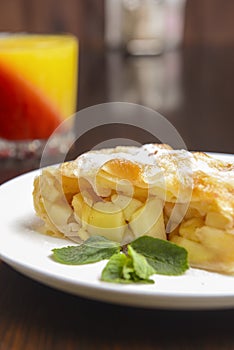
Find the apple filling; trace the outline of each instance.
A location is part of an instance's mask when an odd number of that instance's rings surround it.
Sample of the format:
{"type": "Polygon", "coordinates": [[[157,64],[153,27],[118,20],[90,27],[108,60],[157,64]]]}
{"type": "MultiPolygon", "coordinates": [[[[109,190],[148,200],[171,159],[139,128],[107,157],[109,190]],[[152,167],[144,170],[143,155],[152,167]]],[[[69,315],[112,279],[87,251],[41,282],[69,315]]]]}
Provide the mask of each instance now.
{"type": "Polygon", "coordinates": [[[66,236],[72,237],[76,236],[84,240],[93,235],[100,235],[123,244],[127,243],[140,236],[145,235],[166,239],[165,228],[163,214],[163,201],[156,197],[151,197],[147,198],[143,201],[126,195],[117,193],[113,190],[111,195],[107,197],[100,197],[95,194],[89,183],[83,183],[81,192],[79,186],[75,184],[74,178],[63,178],[59,182],[58,170],[52,168],[44,170],[42,176],[35,179],[34,186],[34,204],[37,211],[46,223],[48,233],[62,233],[66,236]]]}
{"type": "MultiPolygon", "coordinates": [[[[213,212],[207,212],[203,216],[191,217],[188,213],[185,217],[183,221],[173,232],[169,234],[169,240],[185,248],[188,252],[189,261],[192,266],[205,268],[209,270],[213,270],[228,273],[234,273],[234,269],[233,265],[234,259],[234,240],[231,219],[219,213],[213,212]]],[[[190,209],[189,208],[191,214],[191,207],[190,209]]]]}

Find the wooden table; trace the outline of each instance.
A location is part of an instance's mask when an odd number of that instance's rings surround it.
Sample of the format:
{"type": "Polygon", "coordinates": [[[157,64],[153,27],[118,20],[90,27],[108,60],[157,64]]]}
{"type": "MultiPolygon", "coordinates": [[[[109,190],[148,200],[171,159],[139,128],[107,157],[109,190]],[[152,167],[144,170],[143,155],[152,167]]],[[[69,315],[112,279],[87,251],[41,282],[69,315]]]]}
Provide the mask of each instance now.
{"type": "MultiPolygon", "coordinates": [[[[233,325],[234,321],[234,310],[192,311],[152,310],[113,305],[69,295],[42,285],[19,274],[2,262],[0,266],[0,350],[28,350],[77,349],[81,350],[134,349],[234,349],[233,325]]],[[[100,54],[86,53],[81,56],[80,70],[79,103],[80,109],[101,102],[122,100],[141,103],[157,109],[169,119],[182,135],[189,149],[234,153],[233,129],[234,103],[234,49],[188,48],[182,52],[172,53],[162,57],[146,58],[125,57],[119,53],[100,54]]],[[[22,173],[37,168],[40,161],[31,158],[25,161],[1,159],[0,164],[0,179],[1,183],[22,173]]],[[[86,147],[90,141],[86,140],[86,147]]]]}

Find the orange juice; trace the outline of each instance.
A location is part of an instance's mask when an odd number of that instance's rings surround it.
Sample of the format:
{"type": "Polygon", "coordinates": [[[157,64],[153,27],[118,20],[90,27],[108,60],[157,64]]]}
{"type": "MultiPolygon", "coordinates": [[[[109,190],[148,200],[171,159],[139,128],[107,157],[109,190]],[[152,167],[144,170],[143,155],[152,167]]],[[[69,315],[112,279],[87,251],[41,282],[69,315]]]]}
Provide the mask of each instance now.
{"type": "Polygon", "coordinates": [[[58,125],[66,118],[75,113],[76,109],[77,83],[77,68],[78,46],[77,39],[71,35],[61,35],[9,34],[0,36],[0,137],[9,140],[20,140],[43,139],[48,138],[58,125]]]}

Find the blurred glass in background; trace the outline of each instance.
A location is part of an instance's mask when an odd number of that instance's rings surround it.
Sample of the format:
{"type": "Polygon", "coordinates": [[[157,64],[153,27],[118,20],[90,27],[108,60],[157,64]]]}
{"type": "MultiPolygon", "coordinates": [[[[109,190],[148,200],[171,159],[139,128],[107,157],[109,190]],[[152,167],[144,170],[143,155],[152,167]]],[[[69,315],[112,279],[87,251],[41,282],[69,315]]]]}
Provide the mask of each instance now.
{"type": "Polygon", "coordinates": [[[166,113],[174,110],[180,106],[183,98],[181,76],[181,53],[177,51],[173,52],[169,52],[156,57],[143,57],[139,58],[131,57],[126,58],[118,52],[110,52],[107,54],[108,82],[107,81],[108,87],[107,89],[110,101],[122,101],[136,103],[144,105],[156,110],[160,110],[166,113]]]}
{"type": "Polygon", "coordinates": [[[142,104],[165,113],[177,108],[180,104],[182,99],[181,84],[181,54],[179,49],[183,40],[185,7],[185,0],[123,0],[119,1],[111,0],[106,0],[106,27],[105,36],[107,47],[110,49],[108,55],[108,83],[109,99],[113,101],[119,100],[142,104]]]}
{"type": "Polygon", "coordinates": [[[111,0],[106,0],[106,31],[105,35],[107,46],[113,48],[124,48],[127,53],[134,55],[156,55],[177,47],[181,44],[183,37],[184,22],[185,0],[123,0],[119,1],[111,0]]]}
{"type": "MultiPolygon", "coordinates": [[[[0,33],[0,126],[0,156],[24,158],[30,155],[40,156],[44,146],[50,136],[63,120],[69,117],[76,112],[78,53],[78,42],[75,36],[67,34],[57,35],[14,33],[0,33]]],[[[53,151],[59,151],[66,141],[69,130],[66,129],[57,140],[57,144],[53,146],[53,151]]]]}

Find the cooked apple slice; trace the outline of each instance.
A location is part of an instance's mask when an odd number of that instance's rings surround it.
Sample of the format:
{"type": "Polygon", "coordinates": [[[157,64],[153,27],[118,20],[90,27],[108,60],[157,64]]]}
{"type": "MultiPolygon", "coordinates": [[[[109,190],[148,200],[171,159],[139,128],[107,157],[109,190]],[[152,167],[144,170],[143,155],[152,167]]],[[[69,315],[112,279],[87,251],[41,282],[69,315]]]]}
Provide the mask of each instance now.
{"type": "Polygon", "coordinates": [[[128,197],[127,196],[114,194],[111,198],[112,202],[120,207],[123,211],[124,217],[127,222],[129,222],[131,217],[136,210],[143,206],[143,203],[140,201],[134,198],[128,197]]]}
{"type": "Polygon", "coordinates": [[[163,239],[166,239],[165,228],[163,216],[163,210],[162,201],[156,198],[148,200],[145,205],[136,211],[132,216],[130,220],[129,225],[135,236],[138,237],[143,235],[147,235],[163,239]]]}

